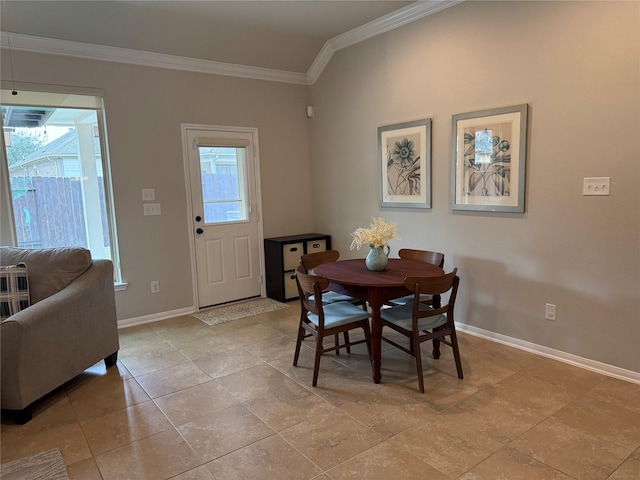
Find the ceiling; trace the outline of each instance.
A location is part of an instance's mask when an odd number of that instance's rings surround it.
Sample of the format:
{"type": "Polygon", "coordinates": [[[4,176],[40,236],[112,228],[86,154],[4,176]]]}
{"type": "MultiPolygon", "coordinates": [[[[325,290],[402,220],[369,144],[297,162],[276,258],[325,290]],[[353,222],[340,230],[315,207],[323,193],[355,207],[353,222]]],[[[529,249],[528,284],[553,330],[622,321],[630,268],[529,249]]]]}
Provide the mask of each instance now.
{"type": "Polygon", "coordinates": [[[306,73],[327,41],[410,5],[414,1],[386,0],[284,0],[235,0],[231,1],[213,0],[148,0],[144,1],[114,0],[107,1],[91,0],[74,1],[52,0],[44,1],[2,0],[1,32],[135,50],[289,72],[306,73]]]}

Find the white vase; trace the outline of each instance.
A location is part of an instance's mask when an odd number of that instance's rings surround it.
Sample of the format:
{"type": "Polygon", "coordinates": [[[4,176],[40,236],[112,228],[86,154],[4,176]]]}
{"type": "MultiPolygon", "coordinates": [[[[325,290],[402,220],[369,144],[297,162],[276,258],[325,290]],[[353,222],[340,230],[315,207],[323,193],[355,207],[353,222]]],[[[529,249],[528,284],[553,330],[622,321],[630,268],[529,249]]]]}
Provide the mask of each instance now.
{"type": "Polygon", "coordinates": [[[385,246],[376,246],[370,245],[370,250],[365,260],[365,263],[368,269],[374,271],[381,271],[385,269],[387,265],[388,261],[388,255],[390,251],[389,246],[386,246],[387,251],[384,250],[385,246]]]}

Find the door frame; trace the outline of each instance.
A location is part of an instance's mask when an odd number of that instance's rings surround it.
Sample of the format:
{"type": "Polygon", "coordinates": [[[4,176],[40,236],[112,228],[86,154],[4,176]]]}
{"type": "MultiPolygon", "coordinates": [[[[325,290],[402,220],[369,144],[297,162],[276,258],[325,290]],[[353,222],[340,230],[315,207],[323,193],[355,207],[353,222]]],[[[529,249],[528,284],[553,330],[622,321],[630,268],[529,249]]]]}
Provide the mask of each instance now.
{"type": "Polygon", "coordinates": [[[201,130],[216,133],[227,133],[231,132],[251,134],[253,149],[253,159],[246,159],[253,162],[254,169],[255,199],[250,199],[250,204],[257,217],[258,239],[258,253],[261,297],[266,297],[266,287],[264,279],[264,240],[262,214],[261,188],[258,131],[257,127],[240,127],[181,123],[181,133],[183,152],[183,161],[186,199],[187,203],[187,226],[189,238],[189,245],[191,264],[192,292],[192,305],[193,311],[199,311],[196,265],[195,238],[193,223],[192,187],[190,178],[189,147],[187,139],[187,130],[201,130]]]}

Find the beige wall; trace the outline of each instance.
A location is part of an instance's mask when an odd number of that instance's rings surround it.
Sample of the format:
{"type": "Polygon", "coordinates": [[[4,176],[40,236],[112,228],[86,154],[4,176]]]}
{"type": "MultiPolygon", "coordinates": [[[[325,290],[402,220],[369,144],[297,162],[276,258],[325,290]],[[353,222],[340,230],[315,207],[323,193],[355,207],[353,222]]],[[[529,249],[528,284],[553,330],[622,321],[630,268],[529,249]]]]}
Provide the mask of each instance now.
{"type": "MultiPolygon", "coordinates": [[[[193,297],[186,195],[181,137],[181,123],[258,127],[264,237],[294,234],[313,230],[309,172],[308,120],[305,113],[308,95],[307,86],[252,80],[77,59],[61,56],[50,56],[13,51],[13,64],[16,81],[67,86],[79,86],[103,89],[123,278],[129,288],[116,294],[118,318],[124,320],[156,315],[193,306],[193,297]],[[141,192],[142,188],[154,188],[162,210],[162,216],[143,217],[141,192]],[[150,294],[150,280],[160,280],[161,294],[150,294]]],[[[2,80],[8,80],[8,56],[2,51],[2,80]]]]}
{"type": "Polygon", "coordinates": [[[456,319],[463,324],[640,373],[640,188],[640,118],[640,4],[633,2],[466,2],[336,53],[311,92],[315,113],[311,126],[311,152],[316,230],[332,234],[334,246],[346,256],[363,256],[365,252],[349,252],[350,232],[368,224],[371,216],[382,216],[397,223],[401,240],[392,241],[394,255],[400,247],[417,247],[445,252],[447,270],[457,266],[462,280],[456,319]],[[525,214],[504,214],[452,211],[450,207],[450,135],[452,114],[524,103],[530,105],[525,214]],[[378,203],[377,126],[432,117],[432,210],[380,209],[378,203]],[[583,197],[582,180],[589,176],[611,176],[610,197],[583,197]],[[557,304],[557,322],[545,321],[545,303],[557,304]]]}

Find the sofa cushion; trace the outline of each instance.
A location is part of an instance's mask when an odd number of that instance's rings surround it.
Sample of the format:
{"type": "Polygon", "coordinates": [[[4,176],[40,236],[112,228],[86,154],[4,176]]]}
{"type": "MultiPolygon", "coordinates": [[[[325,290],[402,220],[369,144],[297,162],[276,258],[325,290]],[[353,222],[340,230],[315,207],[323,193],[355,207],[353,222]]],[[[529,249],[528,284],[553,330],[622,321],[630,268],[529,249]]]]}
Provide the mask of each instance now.
{"type": "Polygon", "coordinates": [[[32,250],[13,247],[1,247],[0,252],[0,264],[7,265],[25,263],[27,267],[31,300],[32,305],[56,293],[64,288],[88,269],[91,264],[91,253],[88,249],[77,247],[66,247],[32,250]]]}
{"type": "Polygon", "coordinates": [[[27,268],[23,262],[16,265],[6,266],[0,267],[0,321],[30,306],[29,286],[27,268]]]}

